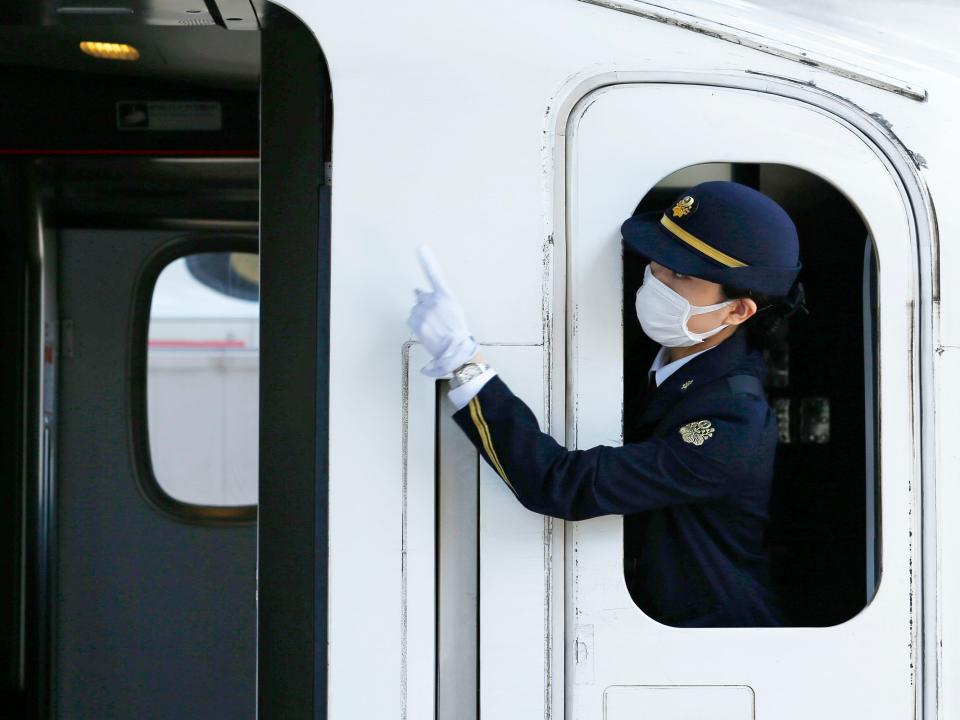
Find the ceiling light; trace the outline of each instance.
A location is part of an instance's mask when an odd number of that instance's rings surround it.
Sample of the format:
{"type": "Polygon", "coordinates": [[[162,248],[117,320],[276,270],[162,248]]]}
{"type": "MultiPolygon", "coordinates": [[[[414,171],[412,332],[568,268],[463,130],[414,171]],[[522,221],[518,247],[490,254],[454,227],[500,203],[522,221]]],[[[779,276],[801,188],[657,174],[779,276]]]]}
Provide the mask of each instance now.
{"type": "Polygon", "coordinates": [[[130,45],[119,43],[100,42],[92,41],[82,41],[79,48],[85,53],[94,57],[115,60],[122,60],[133,61],[139,59],[140,55],[136,48],[130,45]]]}

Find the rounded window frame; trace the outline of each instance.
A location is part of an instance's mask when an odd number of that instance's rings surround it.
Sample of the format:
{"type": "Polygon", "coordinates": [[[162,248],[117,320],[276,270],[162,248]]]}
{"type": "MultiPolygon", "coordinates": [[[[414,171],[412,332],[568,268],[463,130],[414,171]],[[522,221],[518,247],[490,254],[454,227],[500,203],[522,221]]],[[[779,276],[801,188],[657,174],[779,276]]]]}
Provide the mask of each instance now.
{"type": "Polygon", "coordinates": [[[127,366],[129,381],[126,385],[128,396],[128,429],[135,484],[146,502],[159,512],[181,522],[211,526],[232,526],[256,524],[259,504],[231,506],[205,505],[181,501],[167,493],[157,480],[152,462],[148,418],[147,383],[148,343],[151,308],[157,281],[162,271],[174,261],[194,254],[224,252],[247,252],[259,254],[259,235],[239,232],[214,233],[198,232],[183,235],[166,243],[149,256],[139,269],[133,290],[127,366]]]}

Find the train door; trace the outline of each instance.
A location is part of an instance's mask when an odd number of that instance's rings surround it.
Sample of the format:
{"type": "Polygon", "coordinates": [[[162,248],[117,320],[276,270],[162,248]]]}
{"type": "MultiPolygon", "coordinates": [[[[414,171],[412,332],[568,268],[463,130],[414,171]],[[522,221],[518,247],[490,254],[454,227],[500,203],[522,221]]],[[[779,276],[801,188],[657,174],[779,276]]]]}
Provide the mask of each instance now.
{"type": "Polygon", "coordinates": [[[260,130],[261,385],[257,573],[257,716],[261,718],[315,718],[326,713],[328,693],[328,649],[327,568],[334,551],[328,545],[329,396],[331,245],[331,143],[333,124],[332,92],[323,52],[309,27],[281,6],[267,2],[261,23],[260,130]]]}
{"type": "Polygon", "coordinates": [[[0,716],[31,717],[315,717],[326,704],[326,407],[328,349],[331,93],[323,55],[311,30],[278,4],[209,1],[205,3],[150,2],[119,8],[8,4],[0,12],[0,30],[6,49],[0,69],[10,101],[1,105],[0,196],[9,261],[3,268],[5,300],[0,322],[11,341],[0,394],[12,409],[3,442],[3,591],[0,595],[0,716]],[[262,354],[260,366],[256,293],[264,276],[262,354]],[[188,293],[162,297],[161,285],[188,293]],[[258,263],[258,230],[266,243],[258,263]]]}
{"type": "MultiPolygon", "coordinates": [[[[613,515],[569,524],[566,533],[566,701],[570,718],[617,720],[638,717],[679,718],[708,713],[713,718],[908,717],[914,712],[919,614],[912,599],[918,582],[916,533],[918,472],[916,413],[915,263],[909,206],[885,156],[850,124],[813,105],[772,93],[704,85],[651,83],[610,86],[585,97],[573,111],[566,129],[566,188],[568,288],[567,423],[568,447],[588,448],[622,436],[621,402],[625,375],[637,370],[623,365],[623,267],[619,226],[649,189],[676,170],[701,163],[773,163],[806,170],[836,187],[856,208],[873,237],[877,267],[877,352],[876,405],[882,438],[877,454],[881,578],[874,598],[865,597],[860,612],[838,625],[765,628],[673,628],[650,619],[634,602],[624,581],[624,518],[613,515]]],[[[833,276],[833,283],[861,282],[865,239],[857,238],[860,263],[833,276]]],[[[829,357],[815,358],[829,374],[829,357]]],[[[874,423],[872,407],[859,422],[874,423]]],[[[838,332],[838,347],[852,338],[838,332]]]]}
{"type": "Polygon", "coordinates": [[[61,336],[58,530],[59,560],[55,678],[56,716],[252,717],[255,680],[256,455],[245,451],[256,439],[256,329],[254,316],[232,321],[221,312],[228,297],[192,279],[186,263],[216,250],[257,250],[256,235],[226,243],[223,237],[168,230],[64,228],[59,237],[59,290],[63,332],[61,336]]]}

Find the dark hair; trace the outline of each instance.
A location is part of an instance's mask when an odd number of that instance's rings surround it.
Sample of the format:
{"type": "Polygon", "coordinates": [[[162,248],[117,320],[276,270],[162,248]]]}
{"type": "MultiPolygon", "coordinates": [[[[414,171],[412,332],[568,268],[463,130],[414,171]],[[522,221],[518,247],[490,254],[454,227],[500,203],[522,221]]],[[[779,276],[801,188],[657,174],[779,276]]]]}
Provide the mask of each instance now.
{"type": "Polygon", "coordinates": [[[748,342],[762,349],[773,350],[784,342],[788,333],[790,316],[795,313],[787,297],[781,296],[770,296],[754,291],[723,284],[721,286],[726,299],[750,298],[757,304],[757,313],[746,321],[738,331],[746,331],[748,342]]]}

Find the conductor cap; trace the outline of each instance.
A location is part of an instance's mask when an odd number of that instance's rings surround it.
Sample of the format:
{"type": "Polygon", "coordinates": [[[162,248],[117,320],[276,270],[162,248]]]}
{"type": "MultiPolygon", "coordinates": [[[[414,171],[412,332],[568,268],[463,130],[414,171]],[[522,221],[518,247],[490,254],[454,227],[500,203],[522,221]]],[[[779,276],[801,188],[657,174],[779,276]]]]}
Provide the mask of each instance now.
{"type": "Polygon", "coordinates": [[[621,225],[624,247],[629,252],[654,261],[677,272],[776,297],[788,296],[800,271],[798,235],[793,221],[780,205],[762,193],[742,184],[730,181],[708,181],[692,187],[682,193],[665,210],[637,213],[621,225]]]}

